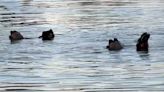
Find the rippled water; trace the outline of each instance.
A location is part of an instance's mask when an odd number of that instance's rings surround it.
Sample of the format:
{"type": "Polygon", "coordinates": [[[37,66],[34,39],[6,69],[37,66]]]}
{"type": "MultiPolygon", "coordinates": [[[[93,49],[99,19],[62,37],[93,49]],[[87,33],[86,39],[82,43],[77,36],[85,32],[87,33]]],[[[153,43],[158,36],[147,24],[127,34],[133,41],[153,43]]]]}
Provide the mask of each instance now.
{"type": "Polygon", "coordinates": [[[164,36],[164,1],[160,0],[0,0],[0,59],[0,92],[4,92],[9,91],[18,92],[164,92],[164,44],[163,40],[164,36]],[[138,38],[143,32],[148,32],[152,35],[149,41],[150,49],[149,53],[139,53],[135,51],[135,45],[138,38]],[[116,52],[105,49],[109,38],[117,37],[125,46],[123,50],[116,52]],[[26,37],[31,37],[35,39],[32,39],[23,40],[16,43],[11,43],[8,38],[10,30],[16,30],[21,32],[26,37]],[[40,39],[34,38],[40,36],[41,32],[51,28],[55,31],[56,37],[53,41],[48,41],[44,42],[40,39]]]}

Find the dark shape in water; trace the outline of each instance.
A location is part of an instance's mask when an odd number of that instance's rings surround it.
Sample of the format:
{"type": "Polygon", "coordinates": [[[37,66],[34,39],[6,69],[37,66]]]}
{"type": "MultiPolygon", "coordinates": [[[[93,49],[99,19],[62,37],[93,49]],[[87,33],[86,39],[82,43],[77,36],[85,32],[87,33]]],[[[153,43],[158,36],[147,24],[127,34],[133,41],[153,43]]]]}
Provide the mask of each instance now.
{"type": "Polygon", "coordinates": [[[139,38],[137,43],[136,46],[136,50],[139,51],[148,51],[149,46],[148,41],[149,37],[150,39],[150,34],[146,32],[142,34],[140,38],[139,38]]]}
{"type": "MultiPolygon", "coordinates": [[[[27,38],[23,37],[23,36],[20,32],[13,30],[15,31],[10,31],[10,35],[9,38],[12,42],[15,41],[21,40],[24,39],[35,39],[33,38],[27,38]]],[[[47,31],[43,31],[41,36],[37,38],[42,38],[42,40],[53,40],[55,36],[52,30],[53,29],[51,29],[47,31]]]]}
{"type": "Polygon", "coordinates": [[[15,43],[17,41],[24,39],[34,39],[32,38],[23,37],[23,36],[20,32],[13,30],[15,31],[10,31],[10,34],[9,39],[12,40],[10,41],[15,43]]]}
{"type": "Polygon", "coordinates": [[[17,31],[10,31],[10,35],[9,38],[12,42],[13,41],[24,39],[23,35],[19,32],[17,31]]]}
{"type": "Polygon", "coordinates": [[[53,40],[55,36],[52,30],[53,29],[51,29],[47,31],[43,31],[41,36],[38,38],[42,38],[42,40],[53,40]]]}
{"type": "Polygon", "coordinates": [[[119,42],[117,38],[114,38],[114,40],[110,39],[109,42],[108,46],[106,48],[110,50],[121,50],[123,47],[120,42],[119,42]]]}

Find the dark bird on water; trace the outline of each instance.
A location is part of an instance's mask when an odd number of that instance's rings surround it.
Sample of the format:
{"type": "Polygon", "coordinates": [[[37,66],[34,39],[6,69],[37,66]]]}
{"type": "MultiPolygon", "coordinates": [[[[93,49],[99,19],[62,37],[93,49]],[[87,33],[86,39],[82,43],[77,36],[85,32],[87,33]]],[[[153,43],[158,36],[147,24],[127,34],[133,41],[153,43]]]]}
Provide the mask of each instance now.
{"type": "Polygon", "coordinates": [[[120,44],[120,40],[119,42],[117,38],[114,38],[114,40],[110,39],[108,45],[109,46],[106,46],[107,49],[112,50],[121,50],[123,47],[121,43],[120,44]]]}
{"type": "Polygon", "coordinates": [[[17,31],[10,31],[10,34],[9,39],[12,41],[24,39],[23,35],[19,32],[17,31]]]}
{"type": "Polygon", "coordinates": [[[55,36],[52,30],[53,29],[51,29],[47,31],[43,31],[41,36],[38,38],[42,38],[42,40],[53,40],[55,36]]]}
{"type": "Polygon", "coordinates": [[[136,50],[139,51],[148,51],[149,46],[148,41],[149,37],[150,39],[150,34],[146,32],[142,34],[138,40],[137,44],[136,45],[136,50]]]}
{"type": "MultiPolygon", "coordinates": [[[[32,39],[34,38],[29,38],[23,37],[23,36],[20,32],[13,30],[15,31],[10,31],[10,34],[9,38],[11,41],[15,41],[25,39],[32,39]]],[[[41,36],[37,37],[38,38],[42,38],[42,40],[53,40],[55,36],[52,29],[51,29],[47,31],[43,31],[41,36]]]]}

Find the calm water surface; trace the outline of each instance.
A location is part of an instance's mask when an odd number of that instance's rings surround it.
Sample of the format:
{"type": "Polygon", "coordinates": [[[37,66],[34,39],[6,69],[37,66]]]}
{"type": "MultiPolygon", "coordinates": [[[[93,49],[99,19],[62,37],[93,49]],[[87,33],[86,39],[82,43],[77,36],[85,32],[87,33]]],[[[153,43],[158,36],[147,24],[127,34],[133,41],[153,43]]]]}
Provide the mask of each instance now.
{"type": "Polygon", "coordinates": [[[164,92],[164,44],[163,40],[164,36],[164,0],[0,0],[0,78],[0,92],[6,92],[10,91],[17,92],[164,92]],[[150,49],[149,53],[140,53],[135,51],[135,45],[138,38],[143,32],[148,32],[152,35],[149,41],[150,49]],[[109,38],[117,37],[125,46],[123,50],[116,52],[105,50],[109,38]],[[20,41],[15,43],[11,43],[8,38],[11,30],[16,30],[21,32],[26,37],[34,37],[34,39],[20,41]],[[48,41],[44,42],[40,39],[35,38],[42,34],[40,33],[51,28],[55,31],[56,37],[53,41],[48,41]]]}

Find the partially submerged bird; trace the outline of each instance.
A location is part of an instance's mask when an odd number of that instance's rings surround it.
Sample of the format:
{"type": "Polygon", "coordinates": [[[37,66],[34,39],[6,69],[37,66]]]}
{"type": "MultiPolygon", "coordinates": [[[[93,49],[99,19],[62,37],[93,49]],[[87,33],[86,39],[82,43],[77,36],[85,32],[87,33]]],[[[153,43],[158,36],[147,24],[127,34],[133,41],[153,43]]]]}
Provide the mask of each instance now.
{"type": "Polygon", "coordinates": [[[123,47],[121,43],[120,44],[120,40],[119,42],[117,38],[114,38],[114,40],[110,39],[109,42],[108,46],[106,46],[107,49],[112,50],[121,50],[123,47]]]}
{"type": "Polygon", "coordinates": [[[42,40],[53,40],[55,36],[52,30],[53,29],[51,29],[47,31],[43,31],[41,36],[38,38],[42,38],[42,40]]]}
{"type": "Polygon", "coordinates": [[[137,43],[136,46],[136,50],[139,51],[148,51],[149,46],[148,41],[149,37],[150,39],[150,34],[146,32],[142,34],[140,38],[139,38],[137,43]]]}
{"type": "Polygon", "coordinates": [[[12,42],[13,41],[24,39],[23,35],[19,32],[17,31],[10,31],[10,35],[9,38],[12,42]]]}
{"type": "MultiPolygon", "coordinates": [[[[23,36],[20,32],[13,30],[15,31],[10,31],[10,35],[9,38],[11,41],[15,41],[25,39],[34,39],[32,38],[27,38],[23,37],[23,36]]],[[[37,38],[42,38],[42,40],[53,40],[55,36],[52,30],[53,29],[51,29],[47,31],[43,31],[41,36],[37,38]]]]}

